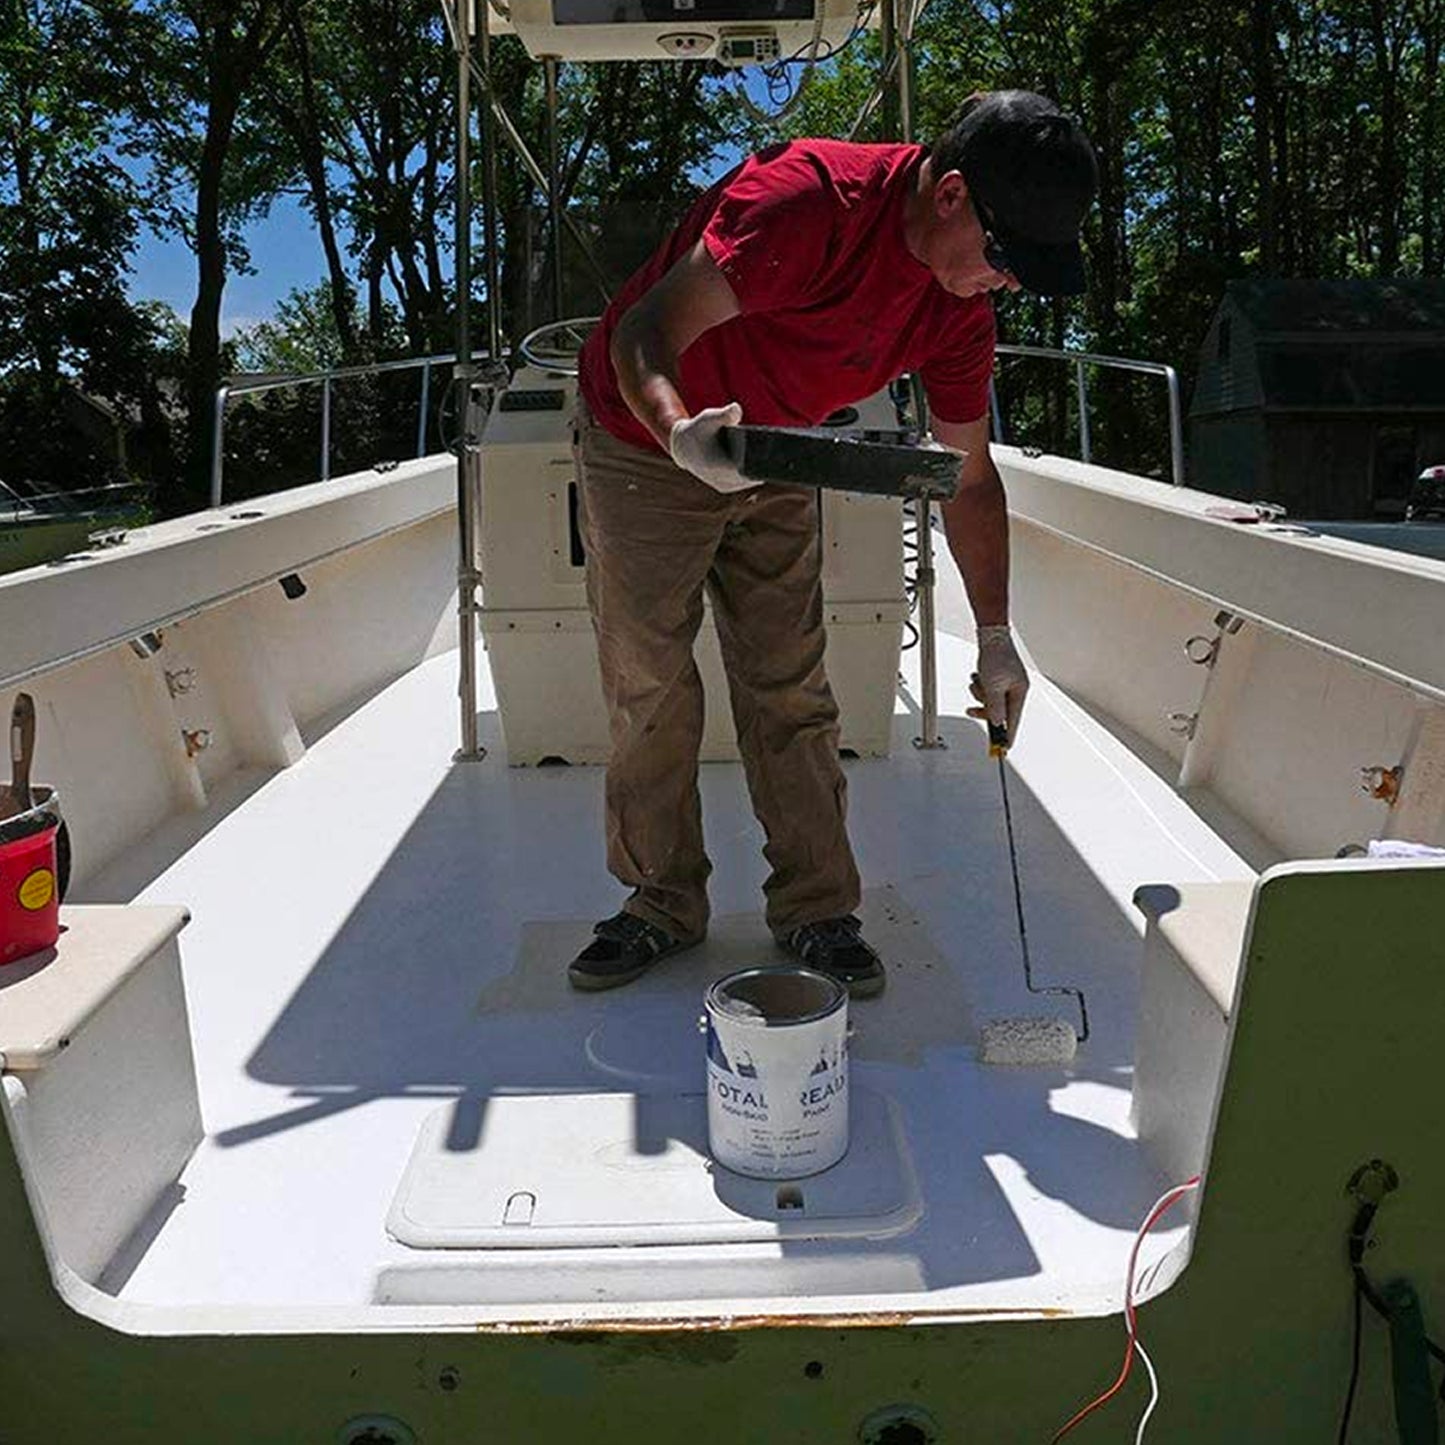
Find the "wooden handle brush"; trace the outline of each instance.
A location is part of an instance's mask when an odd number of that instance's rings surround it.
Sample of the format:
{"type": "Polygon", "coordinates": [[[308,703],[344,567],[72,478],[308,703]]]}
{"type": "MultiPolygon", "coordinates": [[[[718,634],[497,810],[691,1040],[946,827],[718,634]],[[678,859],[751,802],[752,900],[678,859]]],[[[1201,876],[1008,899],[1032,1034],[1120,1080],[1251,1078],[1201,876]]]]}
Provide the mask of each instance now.
{"type": "Polygon", "coordinates": [[[4,816],[11,816],[29,811],[32,805],[30,776],[35,737],[35,707],[30,695],[23,692],[17,695],[12,712],[10,735],[11,775],[9,806],[4,816]]]}

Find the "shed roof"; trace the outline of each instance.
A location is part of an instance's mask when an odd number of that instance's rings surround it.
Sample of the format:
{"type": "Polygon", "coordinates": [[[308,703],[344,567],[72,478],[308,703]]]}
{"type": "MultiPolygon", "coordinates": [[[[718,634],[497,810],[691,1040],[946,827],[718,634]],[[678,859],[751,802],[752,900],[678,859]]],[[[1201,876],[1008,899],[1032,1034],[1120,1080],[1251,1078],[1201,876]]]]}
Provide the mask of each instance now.
{"type": "Polygon", "coordinates": [[[1290,334],[1435,333],[1445,345],[1445,279],[1338,280],[1252,279],[1229,281],[1225,298],[1243,313],[1261,339],[1272,334],[1290,334]]]}

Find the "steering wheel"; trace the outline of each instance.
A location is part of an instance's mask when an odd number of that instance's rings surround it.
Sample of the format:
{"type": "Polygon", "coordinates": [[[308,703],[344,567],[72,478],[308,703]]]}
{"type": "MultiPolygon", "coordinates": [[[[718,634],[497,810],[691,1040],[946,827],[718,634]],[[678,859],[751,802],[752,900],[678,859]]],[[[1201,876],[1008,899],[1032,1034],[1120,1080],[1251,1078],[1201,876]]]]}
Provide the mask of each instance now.
{"type": "Polygon", "coordinates": [[[600,321],[600,317],[579,317],[550,322],[532,331],[518,344],[518,351],[525,361],[533,367],[559,375],[576,376],[579,368],[578,355],[592,327],[600,321]]]}

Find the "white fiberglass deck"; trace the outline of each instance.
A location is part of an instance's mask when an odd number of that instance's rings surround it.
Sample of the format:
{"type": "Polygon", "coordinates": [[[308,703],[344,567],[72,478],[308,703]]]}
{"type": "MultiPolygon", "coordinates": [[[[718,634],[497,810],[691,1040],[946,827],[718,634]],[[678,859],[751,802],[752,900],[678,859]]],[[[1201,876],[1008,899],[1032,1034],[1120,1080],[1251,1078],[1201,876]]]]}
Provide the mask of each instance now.
{"type": "MultiPolygon", "coordinates": [[[[703,1054],[696,1023],[705,984],[725,970],[777,957],[761,922],[762,843],[737,765],[706,765],[701,773],[715,921],[709,943],[626,988],[597,996],[569,992],[564,966],[621,896],[602,863],[600,768],[509,769],[483,673],[485,762],[455,766],[456,655],[429,660],[332,728],[287,772],[241,781],[231,812],[137,895],[191,908],[182,946],[207,1136],[171,1202],[113,1263],[103,1284],[129,1303],[158,1306],[372,1309],[379,1327],[411,1306],[458,1305],[469,1322],[655,1317],[1117,1310],[1132,1231],[1161,1187],[1127,1124],[1141,926],[1128,901],[1138,883],[1252,876],[1153,773],[1059,691],[1038,681],[1010,769],[1031,943],[1040,980],[1074,982],[1087,992],[1094,1033],[1070,1069],[984,1069],[974,1058],[980,1020],[1053,1010],[1023,993],[996,765],[987,760],[979,724],[945,715],[946,751],[915,751],[917,651],[907,653],[891,760],[849,762],[850,826],[867,891],[862,913],[891,965],[888,993],[854,1006],[853,1085],[895,1106],[917,1181],[918,1222],[887,1237],[556,1249],[414,1249],[387,1236],[387,1214],[424,1121],[447,1108],[446,1148],[476,1151],[519,1096],[571,1096],[571,1107],[617,1119],[616,1095],[627,1097],[637,1128],[622,1152],[658,1160],[655,1189],[665,1199],[679,1154],[665,1136],[678,1096],[702,1092],[703,1054]]],[[[178,845],[158,835],[152,851],[91,884],[88,898],[123,898],[178,845]]],[[[940,633],[943,709],[960,711],[971,646],[940,633]]]]}

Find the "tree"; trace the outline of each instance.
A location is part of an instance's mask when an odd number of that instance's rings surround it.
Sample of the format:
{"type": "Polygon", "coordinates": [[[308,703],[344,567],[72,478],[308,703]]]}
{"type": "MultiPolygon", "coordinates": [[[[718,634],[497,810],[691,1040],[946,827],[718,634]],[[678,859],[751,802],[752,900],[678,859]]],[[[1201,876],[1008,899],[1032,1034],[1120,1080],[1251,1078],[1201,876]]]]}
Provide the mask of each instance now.
{"type": "Polygon", "coordinates": [[[1440,0],[1418,0],[1413,9],[1420,42],[1420,89],[1423,93],[1420,124],[1420,144],[1416,150],[1419,168],[1416,214],[1420,217],[1421,241],[1421,273],[1426,276],[1441,275],[1442,257],[1440,215],[1442,171],[1445,165],[1439,152],[1440,116],[1440,62],[1445,43],[1445,4],[1440,0]]]}
{"type": "MultiPolygon", "coordinates": [[[[736,147],[743,138],[743,117],[718,95],[718,68],[706,62],[634,62],[563,66],[559,84],[560,200],[590,240],[590,247],[612,290],[619,286],[654,248],[699,192],[697,174],[725,147],[736,147]]],[[[499,207],[505,220],[503,265],[504,333],[517,337],[551,317],[551,246],[561,243],[565,261],[563,310],[571,315],[593,313],[602,307],[595,279],[565,236],[553,239],[546,221],[546,199],[516,158],[508,152],[502,158],[499,207]]],[[[546,156],[547,123],[542,72],[515,40],[505,39],[494,48],[499,91],[539,157],[546,156]]]]}
{"type": "Polygon", "coordinates": [[[0,35],[0,373],[5,421],[0,442],[0,475],[50,488],[94,485],[119,475],[120,457],[67,422],[69,391],[78,386],[121,407],[139,406],[147,391],[146,356],[153,331],[125,297],[125,277],[137,234],[134,186],[105,150],[113,134],[113,82],[89,10],[68,0],[3,0],[4,31],[0,35]]]}
{"type": "MultiPolygon", "coordinates": [[[[343,325],[337,323],[338,304],[329,281],[304,289],[294,289],[278,305],[273,317],[237,334],[231,339],[239,369],[251,373],[312,374],[342,366],[353,360],[346,338],[355,336],[360,321],[354,289],[349,296],[350,311],[343,325]]],[[[386,349],[400,349],[406,340],[395,312],[383,313],[387,325],[381,338],[386,349]]]]}
{"type": "MultiPolygon", "coordinates": [[[[968,91],[1015,86],[1044,90],[1082,119],[1100,154],[1101,196],[1085,230],[1091,289],[1078,301],[1050,304],[1018,295],[998,303],[1004,338],[1168,360],[1181,371],[1186,401],[1197,348],[1230,277],[1441,274],[1440,210],[1444,161],[1437,143],[1442,0],[1211,0],[1182,9],[1153,0],[1076,0],[1064,6],[1037,0],[932,0],[917,30],[917,134],[930,140],[968,91]]],[[[1090,379],[1094,454],[1130,469],[1165,472],[1162,388],[1098,373],[1090,379]]],[[[1053,363],[1005,363],[999,368],[1011,436],[1061,450],[1078,445],[1069,369],[1053,363]]],[[[812,83],[788,132],[845,134],[873,82],[877,41],[860,42],[812,83]]]]}
{"type": "MultiPolygon", "coordinates": [[[[455,70],[437,0],[362,0],[347,8],[307,6],[293,5],[284,60],[297,81],[276,91],[269,105],[295,140],[303,164],[308,204],[321,225],[336,217],[350,232],[349,251],[360,263],[369,351],[377,355],[387,324],[384,290],[389,285],[401,310],[408,346],[417,354],[445,346],[451,331],[451,312],[443,261],[445,225],[451,206],[455,70]]],[[[336,261],[327,249],[332,295],[339,300],[344,288],[336,261]]]]}
{"type": "MultiPolygon", "coordinates": [[[[312,288],[292,291],[278,307],[274,317],[232,338],[236,366],[245,372],[297,378],[295,383],[264,392],[237,394],[228,411],[225,436],[227,496],[236,500],[316,479],[319,474],[322,388],[318,377],[349,360],[335,319],[336,307],[327,281],[312,288]]],[[[330,381],[330,442],[327,458],[331,476],[414,455],[421,374],[415,369],[397,372],[340,375],[330,381]]],[[[384,304],[381,350],[405,351],[406,339],[401,317],[394,307],[384,304]]],[[[431,413],[444,387],[444,373],[433,380],[431,413]]],[[[353,294],[351,325],[354,332],[361,322],[353,294]]]]}
{"type": "Polygon", "coordinates": [[[277,69],[283,73],[265,101],[295,153],[297,167],[304,178],[306,203],[317,224],[329,278],[327,296],[342,357],[353,360],[359,353],[354,301],[356,291],[346,270],[337,229],[337,207],[333,196],[327,147],[328,134],[335,129],[336,100],[330,89],[318,83],[308,17],[315,14],[300,0],[288,0],[285,43],[277,57],[277,69]]]}
{"type": "MultiPolygon", "coordinates": [[[[187,237],[197,256],[197,291],[187,339],[189,489],[170,498],[170,510],[203,501],[214,388],[225,363],[218,321],[225,277],[246,264],[242,229],[284,191],[299,194],[315,220],[327,289],[306,295],[307,322],[283,309],[273,343],[292,347],[297,327],[320,338],[308,354],[349,360],[450,348],[457,312],[450,267],[455,66],[435,0],[359,0],[347,10],[286,0],[3,0],[4,73],[0,75],[0,363],[40,388],[82,374],[115,391],[128,368],[156,376],[155,335],[124,309],[123,277],[137,219],[187,237]]],[[[1016,85],[1048,92],[1084,121],[1099,150],[1102,189],[1086,229],[1090,293],[1064,302],[1013,295],[999,306],[1004,338],[1170,360],[1188,385],[1196,348],[1229,278],[1240,276],[1439,276],[1445,255],[1438,211],[1445,188],[1438,99],[1445,0],[1208,0],[1184,9],[1156,0],[931,0],[916,29],[915,132],[931,140],[972,90],[1016,85]]],[[[679,216],[715,160],[788,134],[851,135],[877,73],[878,37],[870,32],[817,68],[799,107],[779,125],[752,121],[727,99],[735,80],[703,62],[562,66],[561,193],[615,288],[679,216]]],[[[502,333],[514,340],[552,313],[546,198],[505,145],[498,170],[502,333]]],[[[1133,469],[1164,468],[1159,390],[1092,377],[1094,454],[1133,469]]],[[[1032,363],[1000,368],[1012,436],[1061,449],[1077,444],[1077,418],[1069,369],[1032,363]]],[[[494,43],[494,88],[539,158],[548,152],[542,70],[511,36],[494,43]]],[[[592,312],[600,299],[568,240],[564,311],[592,312]]],[[[884,139],[884,107],[855,131],[860,139],[884,139]]],[[[486,271],[479,244],[471,305],[482,305],[486,271]]]]}
{"type": "Polygon", "coordinates": [[[222,376],[221,305],[228,270],[246,260],[238,229],[246,219],[263,212],[281,185],[274,148],[258,139],[258,93],[269,62],[285,31],[285,0],[156,0],[141,8],[118,0],[98,0],[108,23],[107,41],[125,64],[127,106],[132,126],[129,153],[149,159],[154,215],[185,238],[197,258],[197,290],[189,321],[186,472],[183,495],[162,499],[167,512],[206,506],[214,422],[212,399],[222,376]]]}

